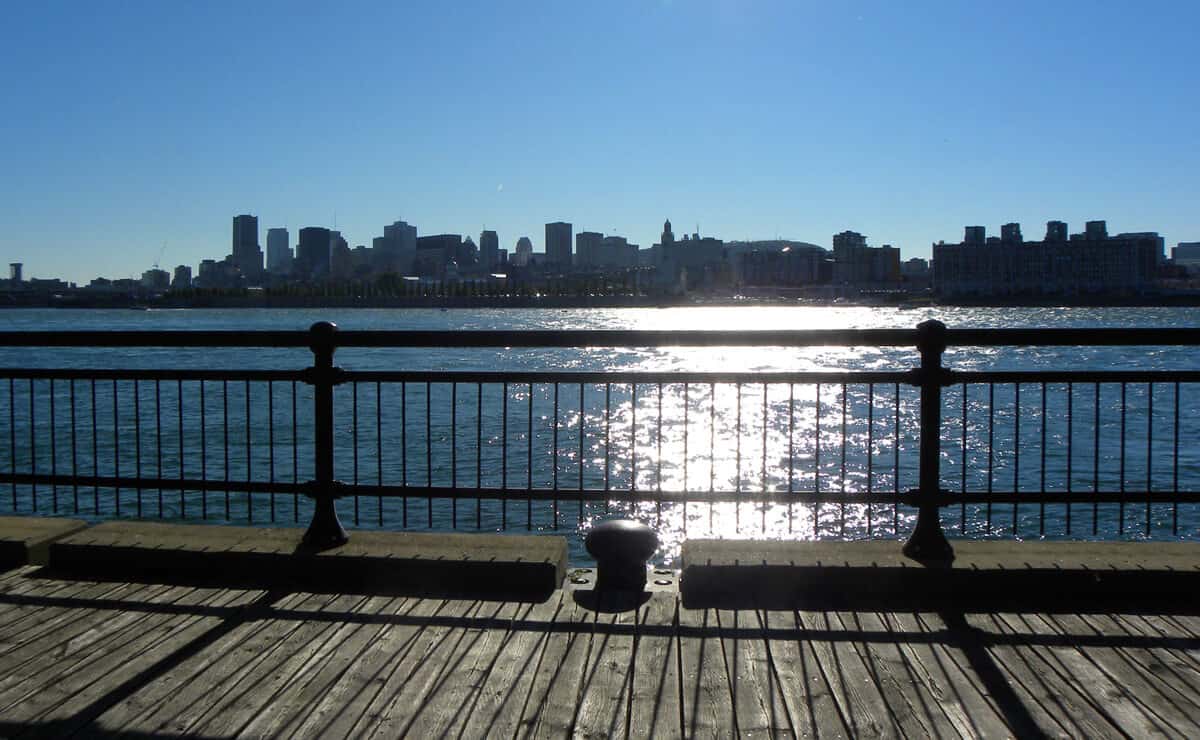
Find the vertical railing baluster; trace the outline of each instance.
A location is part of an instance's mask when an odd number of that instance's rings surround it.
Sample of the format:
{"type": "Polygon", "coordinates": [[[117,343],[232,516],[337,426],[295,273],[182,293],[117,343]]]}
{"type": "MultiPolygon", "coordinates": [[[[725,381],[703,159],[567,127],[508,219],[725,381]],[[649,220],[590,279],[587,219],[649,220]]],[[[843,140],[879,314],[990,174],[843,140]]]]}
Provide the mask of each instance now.
{"type": "Polygon", "coordinates": [[[846,491],[846,464],[848,440],[847,415],[848,389],[846,383],[841,383],[841,429],[840,438],[841,446],[839,483],[841,495],[839,505],[839,536],[845,538],[846,516],[846,505],[844,499],[846,491]]]}
{"type": "Polygon", "coordinates": [[[552,449],[552,488],[554,492],[553,499],[553,527],[556,531],[559,527],[559,484],[558,480],[559,474],[559,384],[556,380],[553,384],[552,449]]]}
{"type": "Polygon", "coordinates": [[[526,487],[527,531],[532,529],[533,450],[534,444],[533,426],[534,408],[534,385],[531,381],[528,385],[529,400],[528,404],[527,427],[527,466],[526,487]]]}
{"type": "MultiPolygon", "coordinates": [[[[631,442],[630,446],[631,462],[631,491],[638,491],[637,452],[637,383],[635,381],[631,383],[631,419],[630,432],[631,442]]],[[[631,507],[633,506],[631,497],[631,507]]]]}
{"type": "MultiPolygon", "coordinates": [[[[1119,469],[1119,492],[1123,494],[1125,490],[1126,454],[1127,447],[1126,443],[1127,393],[1127,384],[1122,381],[1121,386],[1120,446],[1119,469]]],[[[1125,501],[1123,495],[1118,505],[1119,515],[1118,533],[1123,536],[1125,527],[1125,501]]]]}
{"type": "Polygon", "coordinates": [[[314,511],[312,520],[303,538],[303,544],[314,549],[323,549],[344,544],[349,539],[338,518],[334,503],[337,494],[334,461],[334,387],[339,381],[339,370],[332,364],[336,347],[336,325],[330,322],[317,322],[310,329],[310,349],[313,354],[313,365],[308,372],[309,382],[313,385],[314,408],[314,480],[310,487],[310,494],[314,499],[314,511]]]}
{"type": "MultiPolygon", "coordinates": [[[[1099,493],[1100,430],[1100,396],[1101,384],[1097,381],[1094,386],[1094,414],[1093,427],[1094,431],[1093,440],[1093,493],[1099,493]]],[[[1099,502],[1093,502],[1092,535],[1096,535],[1098,531],[1098,516],[1099,502]]]]}
{"type": "MultiPolygon", "coordinates": [[[[1174,405],[1173,428],[1173,439],[1172,492],[1177,495],[1179,491],[1178,475],[1179,471],[1179,462],[1180,390],[1180,384],[1177,380],[1174,385],[1173,401],[1174,405]]],[[[1172,502],[1172,536],[1178,536],[1178,500],[1172,502]]]]}
{"type": "MultiPolygon", "coordinates": [[[[768,385],[764,382],[762,386],[763,394],[762,417],[762,431],[761,492],[765,500],[768,488],[767,461],[767,436],[768,414],[768,385]]],[[[765,535],[766,529],[766,514],[768,506],[764,503],[761,507],[761,530],[765,535]]]]}
{"type": "Polygon", "coordinates": [[[960,505],[960,534],[966,536],[967,514],[967,506],[965,498],[966,492],[967,468],[968,434],[968,384],[964,381],[961,385],[961,423],[960,468],[960,494],[964,497],[960,505]]]}
{"type": "MultiPolygon", "coordinates": [[[[118,381],[114,378],[112,382],[113,440],[114,478],[120,478],[119,430],[118,381]]],[[[118,481],[114,488],[114,510],[116,516],[120,517],[120,497],[121,489],[118,481]]],[[[36,487],[35,490],[35,508],[36,506],[36,487]]]]}
{"type": "MultiPolygon", "coordinates": [[[[37,471],[36,426],[35,393],[35,382],[33,378],[28,379],[30,432],[30,474],[36,477],[37,471]]],[[[36,478],[31,483],[31,510],[36,513],[38,509],[36,478]]],[[[114,406],[114,418],[115,416],[115,404],[114,406]]]]}
{"type": "Polygon", "coordinates": [[[584,420],[585,414],[585,392],[584,383],[580,382],[579,387],[579,407],[578,440],[578,485],[579,495],[578,506],[579,510],[577,523],[582,524],[584,520],[584,470],[585,436],[584,420]]]}
{"type": "MultiPolygon", "coordinates": [[[[401,380],[401,485],[406,488],[408,484],[408,470],[407,465],[408,459],[407,436],[407,381],[401,380]]],[[[402,507],[402,525],[403,529],[408,529],[408,498],[406,490],[401,499],[402,507]]]]}
{"type": "Polygon", "coordinates": [[[509,483],[508,478],[508,403],[509,389],[507,381],[502,384],[502,424],[501,447],[502,454],[501,467],[502,478],[501,487],[503,491],[501,502],[502,530],[507,532],[507,512],[509,483]]]}
{"type": "Polygon", "coordinates": [[[154,379],[155,397],[156,461],[156,476],[159,480],[158,493],[158,504],[159,518],[164,518],[163,505],[163,495],[162,478],[163,474],[162,463],[162,438],[161,415],[161,394],[160,379],[154,379]]]}
{"type": "Polygon", "coordinates": [[[186,520],[186,512],[185,491],[183,482],[186,476],[185,467],[184,425],[182,379],[178,379],[176,383],[177,401],[178,463],[178,470],[180,482],[179,500],[180,508],[180,517],[186,520]]]}
{"type": "MultiPolygon", "coordinates": [[[[55,378],[49,378],[49,421],[48,425],[50,433],[50,471],[52,479],[56,479],[57,475],[56,413],[55,406],[55,378]]],[[[56,480],[51,486],[52,499],[51,501],[52,513],[57,514],[58,510],[58,485],[56,480]]]]}
{"type": "Polygon", "coordinates": [[[815,384],[814,447],[814,488],[813,517],[813,532],[815,538],[819,532],[819,520],[821,504],[821,384],[820,382],[815,384]]]}
{"type": "MultiPolygon", "coordinates": [[[[1152,477],[1153,465],[1152,461],[1153,443],[1153,415],[1154,411],[1153,394],[1154,390],[1153,383],[1149,382],[1147,386],[1148,405],[1147,410],[1146,460],[1146,491],[1148,495],[1152,493],[1152,477]]],[[[1146,506],[1145,535],[1149,537],[1151,530],[1151,501],[1147,500],[1146,506]]]]}
{"type": "MultiPolygon", "coordinates": [[[[685,381],[683,385],[683,467],[682,486],[685,496],[690,496],[688,472],[689,464],[689,384],[685,381]]],[[[683,535],[687,535],[688,502],[684,501],[681,505],[682,515],[681,522],[683,535]]]]}
{"type": "Polygon", "coordinates": [[[610,473],[611,465],[610,461],[611,435],[611,383],[605,383],[604,435],[604,489],[606,494],[605,499],[605,514],[607,515],[610,510],[610,473]]]}
{"type": "Polygon", "coordinates": [[[360,498],[356,489],[359,484],[359,444],[358,401],[358,381],[351,382],[352,420],[351,428],[352,434],[352,480],[355,490],[353,497],[353,506],[354,524],[357,528],[360,524],[360,498]]]}
{"type": "Polygon", "coordinates": [[[893,523],[893,533],[898,535],[899,523],[899,506],[898,502],[900,490],[900,383],[894,383],[894,423],[893,432],[894,436],[893,455],[893,493],[895,498],[892,505],[893,523]]]}
{"type": "MultiPolygon", "coordinates": [[[[18,509],[18,489],[16,481],[17,466],[15,409],[16,405],[15,392],[15,379],[10,377],[8,382],[10,399],[9,403],[10,473],[13,477],[11,485],[12,508],[15,513],[18,509]]],[[[95,407],[94,392],[94,380],[93,383],[93,411],[95,407]]],[[[93,455],[93,464],[97,456],[93,455]]],[[[93,425],[93,440],[94,436],[94,423],[93,425]]]]}
{"type": "Polygon", "coordinates": [[[231,479],[230,464],[229,427],[228,380],[222,380],[223,437],[223,455],[224,465],[223,474],[225,486],[224,496],[225,516],[227,522],[231,515],[230,486],[231,479]]]}
{"type": "MultiPolygon", "coordinates": [[[[98,463],[99,458],[98,451],[99,447],[98,438],[98,409],[96,380],[91,378],[90,383],[91,417],[92,469],[93,478],[98,477],[99,470],[98,463]]],[[[99,495],[99,486],[93,484],[93,513],[98,516],[100,500],[99,495]]],[[[15,487],[14,489],[14,503],[15,501],[15,487]]]]}
{"type": "MultiPolygon", "coordinates": [[[[268,447],[269,451],[268,464],[268,480],[273,486],[276,482],[275,461],[274,430],[274,381],[268,379],[267,384],[268,395],[267,393],[268,405],[267,413],[268,421],[268,447]]],[[[276,495],[273,490],[268,496],[269,510],[269,521],[273,524],[275,520],[275,499],[276,495]]]]}
{"type": "Polygon", "coordinates": [[[1020,438],[1020,417],[1021,413],[1020,398],[1021,383],[1014,383],[1014,457],[1013,480],[1013,535],[1017,536],[1019,498],[1018,493],[1020,489],[1019,472],[1021,439],[1020,438]]]}
{"type": "Polygon", "coordinates": [[[920,419],[921,434],[920,453],[920,483],[917,492],[918,518],[910,538],[904,547],[904,554],[915,559],[944,561],[953,559],[953,552],[942,530],[939,512],[941,494],[940,473],[941,389],[948,380],[946,371],[941,364],[942,356],[946,347],[945,326],[940,322],[929,320],[917,326],[917,344],[921,357],[921,365],[918,372],[921,394],[920,419]]]}
{"type": "Polygon", "coordinates": [[[740,532],[740,516],[742,485],[741,453],[742,431],[742,385],[739,381],[735,386],[736,400],[735,443],[736,459],[735,472],[736,476],[735,481],[735,532],[740,532]]]}
{"type": "Polygon", "coordinates": [[[789,534],[793,533],[794,518],[793,514],[795,487],[794,477],[795,473],[795,451],[794,442],[795,420],[795,382],[789,382],[788,425],[788,525],[789,534]]]}
{"type": "MultiPolygon", "coordinates": [[[[868,383],[868,414],[867,437],[867,475],[866,488],[868,495],[873,494],[873,468],[874,446],[873,424],[874,414],[874,383],[868,383]]],[[[872,512],[873,504],[869,501],[866,506],[867,530],[868,539],[872,536],[873,531],[872,512]]]]}
{"type": "MultiPolygon", "coordinates": [[[[382,385],[381,381],[376,381],[375,386],[376,405],[375,409],[376,429],[376,484],[381,487],[384,485],[383,466],[382,421],[382,385]]],[[[377,499],[377,523],[381,528],[384,524],[384,503],[382,494],[378,494],[377,499]]]]}
{"type": "MultiPolygon", "coordinates": [[[[483,402],[482,383],[477,383],[476,426],[476,489],[482,488],[482,428],[483,402]]],[[[482,499],[477,494],[476,501],[476,530],[482,529],[482,499]]]]}
{"type": "Polygon", "coordinates": [[[994,383],[989,383],[988,406],[988,477],[986,489],[988,494],[988,500],[986,504],[986,532],[991,535],[992,527],[992,515],[993,503],[991,498],[994,484],[994,434],[995,420],[994,383]]]}
{"type": "MultiPolygon", "coordinates": [[[[432,488],[432,440],[431,411],[431,390],[432,386],[430,381],[426,381],[425,386],[425,439],[426,443],[425,458],[427,474],[426,486],[432,488]]],[[[433,528],[433,499],[430,491],[426,496],[427,508],[427,526],[433,528]]]]}
{"type": "Polygon", "coordinates": [[[657,423],[656,441],[657,445],[655,482],[656,490],[656,526],[661,527],[662,515],[662,503],[661,499],[662,487],[662,452],[663,430],[663,385],[660,381],[657,385],[657,423]]]}
{"type": "Polygon", "coordinates": [[[451,382],[450,411],[451,423],[450,421],[451,487],[453,494],[451,500],[452,528],[457,529],[457,452],[457,382],[451,382]]]}
{"type": "Polygon", "coordinates": [[[133,379],[134,411],[135,453],[135,478],[138,482],[136,489],[136,513],[138,519],[142,518],[142,487],[140,483],[142,476],[141,433],[140,388],[140,381],[133,379]]]}
{"type": "MultiPolygon", "coordinates": [[[[1066,463],[1067,479],[1066,488],[1069,500],[1073,489],[1073,382],[1067,382],[1067,459],[1066,463]]],[[[1065,510],[1065,517],[1066,533],[1069,537],[1071,532],[1072,514],[1072,502],[1068,500],[1065,510]]]]}
{"type": "Polygon", "coordinates": [[[710,497],[708,511],[709,515],[708,527],[710,534],[713,528],[715,506],[712,495],[715,491],[715,472],[716,468],[715,451],[715,440],[717,435],[715,383],[710,383],[710,440],[709,459],[710,463],[709,490],[710,497]]]}
{"type": "MultiPolygon", "coordinates": [[[[251,414],[251,393],[250,382],[247,378],[244,382],[245,440],[245,447],[246,463],[245,478],[248,484],[253,480],[252,465],[252,432],[253,428],[251,414]]],[[[253,492],[246,490],[247,524],[253,523],[253,492]]]]}
{"type": "MultiPolygon", "coordinates": [[[[71,473],[73,478],[78,478],[77,435],[76,404],[76,382],[74,377],[70,379],[70,414],[71,436],[71,473]]],[[[77,481],[72,483],[73,495],[73,513],[77,515],[79,511],[79,486],[77,481]]]]}
{"type": "MultiPolygon", "coordinates": [[[[298,461],[299,457],[298,432],[298,420],[297,381],[293,380],[291,384],[291,409],[292,433],[291,437],[292,445],[292,484],[297,486],[299,482],[298,461]]],[[[293,522],[299,522],[299,493],[293,493],[293,522]]]]}
{"type": "MultiPolygon", "coordinates": [[[[1046,472],[1047,422],[1046,418],[1047,412],[1046,384],[1044,380],[1041,384],[1040,433],[1040,479],[1039,488],[1044,494],[1046,490],[1046,472]]],[[[1045,536],[1045,501],[1039,505],[1039,536],[1045,536]]]]}

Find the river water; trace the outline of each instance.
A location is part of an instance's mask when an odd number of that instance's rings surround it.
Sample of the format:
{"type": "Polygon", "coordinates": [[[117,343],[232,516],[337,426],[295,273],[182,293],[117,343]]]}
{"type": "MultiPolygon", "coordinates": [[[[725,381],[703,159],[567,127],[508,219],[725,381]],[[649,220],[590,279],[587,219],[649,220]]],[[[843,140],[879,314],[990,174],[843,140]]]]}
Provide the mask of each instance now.
{"type": "MultiPolygon", "coordinates": [[[[890,385],[685,386],[671,384],[601,385],[364,384],[337,389],[337,477],[369,484],[567,489],[559,502],[348,499],[338,503],[347,526],[557,532],[570,535],[574,559],[584,559],[578,536],[607,515],[633,515],[656,525],[665,544],[659,560],[672,562],[684,537],[903,537],[911,525],[912,510],[892,505],[572,502],[570,489],[752,491],[895,491],[916,486],[916,390],[890,385]]],[[[291,388],[206,384],[203,408],[197,384],[74,384],[19,381],[0,391],[0,471],[67,470],[176,475],[303,481],[311,472],[311,396],[297,388],[295,427],[290,416],[291,388]]],[[[952,490],[1199,490],[1200,389],[1169,383],[1095,386],[1029,383],[947,389],[943,413],[943,486],[952,490]]],[[[908,328],[933,317],[952,327],[1200,327],[1200,308],[923,308],[745,306],[649,309],[11,310],[0,313],[5,330],[300,330],[325,319],[344,329],[500,330],[615,329],[694,330],[908,328]]],[[[337,364],[350,370],[435,371],[769,372],[909,369],[918,359],[910,348],[768,347],[559,350],[348,349],[337,352],[337,364]]],[[[1200,537],[1196,506],[998,504],[948,508],[942,517],[952,537],[1200,537]]],[[[8,510],[105,518],[136,515],[138,502],[144,517],[239,523],[305,523],[306,502],[259,494],[13,488],[8,510]]],[[[117,350],[0,349],[0,367],[295,369],[311,363],[307,350],[174,350],[141,348],[117,350]]],[[[944,363],[955,370],[1111,369],[1200,370],[1196,348],[952,348],[944,363]]]]}

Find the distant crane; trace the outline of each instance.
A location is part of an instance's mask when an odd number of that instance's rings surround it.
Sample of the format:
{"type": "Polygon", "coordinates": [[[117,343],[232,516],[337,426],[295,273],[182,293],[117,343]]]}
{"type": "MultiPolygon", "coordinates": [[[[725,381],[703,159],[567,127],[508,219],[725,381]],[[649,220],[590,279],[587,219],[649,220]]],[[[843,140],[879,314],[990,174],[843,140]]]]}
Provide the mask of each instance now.
{"type": "Polygon", "coordinates": [[[167,245],[166,241],[164,241],[155,261],[152,266],[156,269],[160,269],[160,263],[165,251],[167,245]]]}

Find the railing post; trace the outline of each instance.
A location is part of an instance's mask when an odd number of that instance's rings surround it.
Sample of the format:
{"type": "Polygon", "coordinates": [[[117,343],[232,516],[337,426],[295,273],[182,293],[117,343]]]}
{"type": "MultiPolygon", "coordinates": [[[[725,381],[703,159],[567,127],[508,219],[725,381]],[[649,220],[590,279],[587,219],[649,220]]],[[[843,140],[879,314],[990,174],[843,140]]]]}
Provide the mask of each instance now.
{"type": "Polygon", "coordinates": [[[310,484],[309,496],[314,500],[314,512],[312,520],[303,538],[303,545],[317,549],[325,549],[345,544],[349,537],[338,519],[334,505],[337,484],[334,478],[334,444],[333,389],[337,382],[338,371],[333,364],[333,357],[336,347],[335,337],[337,328],[333,322],[317,322],[310,327],[310,348],[314,356],[314,363],[308,374],[314,395],[314,465],[315,479],[310,484]]]}
{"type": "Polygon", "coordinates": [[[946,381],[947,372],[941,363],[946,344],[945,325],[935,320],[929,320],[917,325],[917,344],[921,357],[921,365],[916,374],[920,388],[919,488],[914,492],[918,511],[917,523],[903,549],[905,555],[916,560],[929,561],[952,561],[954,554],[941,526],[939,510],[943,493],[940,486],[941,390],[946,381]]]}

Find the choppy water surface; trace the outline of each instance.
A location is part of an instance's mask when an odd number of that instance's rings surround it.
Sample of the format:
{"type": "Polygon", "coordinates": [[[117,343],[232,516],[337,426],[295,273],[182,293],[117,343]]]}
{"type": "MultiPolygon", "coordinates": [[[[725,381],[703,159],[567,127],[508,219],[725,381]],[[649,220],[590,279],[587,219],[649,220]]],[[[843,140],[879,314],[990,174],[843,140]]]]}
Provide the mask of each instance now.
{"type": "MultiPolygon", "coordinates": [[[[890,492],[916,486],[916,391],[906,386],[851,384],[702,385],[654,384],[527,384],[367,383],[337,389],[338,478],[385,484],[657,491],[890,492]]],[[[199,383],[56,383],[20,381],[0,390],[0,470],[154,474],[288,480],[311,478],[311,395],[297,386],[293,426],[291,384],[205,383],[202,407],[199,383]]],[[[1032,384],[947,388],[943,411],[943,486],[952,490],[1198,490],[1196,390],[1187,384],[1032,384]]],[[[333,320],[343,329],[629,329],[688,330],[907,328],[934,317],[953,327],[1180,327],[1200,325],[1197,309],[898,309],[854,307],[700,307],[660,309],[516,310],[355,310],[5,311],[0,318],[8,329],[303,330],[316,320],[333,320]]],[[[615,513],[631,514],[656,525],[665,542],[661,558],[670,563],[684,537],[904,537],[912,512],[887,504],[723,503],[577,502],[566,489],[558,502],[349,498],[338,503],[346,523],[359,527],[558,531],[572,534],[573,557],[582,557],[576,533],[615,513]]],[[[741,372],[909,369],[918,361],[910,348],[768,347],[550,350],[341,350],[336,363],[350,370],[741,372]]],[[[1039,537],[1195,537],[1200,525],[1194,506],[1006,504],[948,509],[943,518],[951,535],[1039,537]]],[[[306,521],[306,503],[282,496],[167,491],[47,490],[37,490],[38,511],[105,518],[137,514],[225,522],[306,521]]],[[[310,364],[305,350],[0,350],[0,366],[153,368],[180,367],[293,369],[310,364]]],[[[1195,348],[953,348],[944,363],[957,370],[1110,369],[1200,369],[1195,348]]],[[[15,486],[5,509],[32,511],[34,491],[15,486]]]]}

